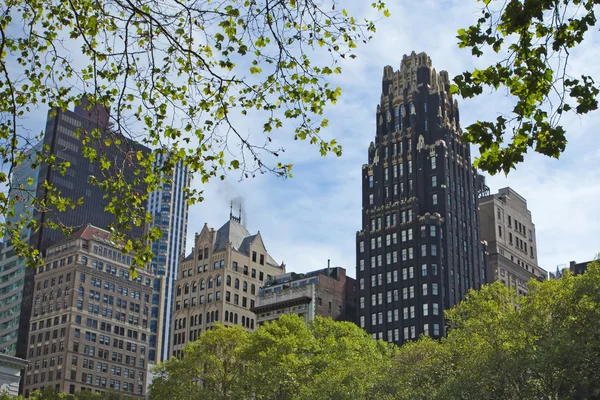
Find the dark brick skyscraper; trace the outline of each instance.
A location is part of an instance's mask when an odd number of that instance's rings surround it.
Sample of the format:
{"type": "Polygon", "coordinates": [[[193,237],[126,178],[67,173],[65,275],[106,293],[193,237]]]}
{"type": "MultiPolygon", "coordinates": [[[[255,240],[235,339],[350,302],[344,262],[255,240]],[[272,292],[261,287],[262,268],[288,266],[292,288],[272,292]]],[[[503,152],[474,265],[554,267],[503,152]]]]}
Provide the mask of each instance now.
{"type": "Polygon", "coordinates": [[[358,323],[376,338],[398,343],[417,338],[423,333],[436,337],[445,335],[444,310],[460,302],[470,288],[479,288],[485,281],[485,258],[479,235],[477,204],[476,173],[471,164],[469,147],[461,142],[458,105],[449,93],[449,81],[447,71],[436,72],[426,53],[404,55],[399,72],[388,66],[384,68],[381,102],[377,107],[375,140],[368,149],[368,163],[362,167],[363,193],[362,230],[357,233],[357,277],[359,286],[358,323]]]}

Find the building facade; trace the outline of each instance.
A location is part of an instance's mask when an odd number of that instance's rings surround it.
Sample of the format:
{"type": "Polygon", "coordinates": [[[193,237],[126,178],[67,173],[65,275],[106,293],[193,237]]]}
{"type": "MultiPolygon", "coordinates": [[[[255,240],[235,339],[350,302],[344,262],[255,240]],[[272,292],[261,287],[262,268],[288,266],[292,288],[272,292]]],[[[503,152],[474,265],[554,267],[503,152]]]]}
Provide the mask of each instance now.
{"type": "Polygon", "coordinates": [[[548,275],[546,271],[539,267],[537,261],[537,246],[535,228],[531,213],[528,209],[526,199],[509,187],[500,189],[497,194],[490,194],[479,199],[479,213],[481,225],[481,238],[487,242],[488,260],[488,282],[499,281],[508,287],[514,289],[518,295],[528,294],[526,283],[532,278],[546,281],[548,275]]]}
{"type": "MultiPolygon", "coordinates": [[[[169,358],[169,345],[172,313],[164,311],[172,310],[174,282],[177,277],[180,258],[185,252],[188,217],[188,204],[185,198],[185,189],[189,187],[190,177],[184,164],[180,162],[173,167],[172,173],[167,182],[160,189],[149,195],[147,210],[154,217],[152,225],[161,229],[163,235],[161,239],[151,244],[154,255],[151,264],[151,271],[155,277],[154,285],[156,299],[162,304],[152,304],[151,315],[151,329],[149,358],[151,362],[159,362],[169,358]]],[[[164,163],[163,155],[159,153],[155,166],[159,169],[164,163]]]]}
{"type": "Polygon", "coordinates": [[[27,361],[5,354],[0,354],[0,394],[4,393],[14,397],[18,396],[19,392],[19,386],[22,372],[28,364],[27,361]]]}
{"type": "Polygon", "coordinates": [[[573,274],[574,275],[579,275],[585,273],[588,267],[588,263],[589,264],[593,262],[591,261],[579,263],[572,261],[569,264],[569,269],[573,274]]]}
{"type": "Polygon", "coordinates": [[[272,281],[267,283],[259,292],[253,311],[256,315],[258,325],[277,319],[284,314],[296,314],[302,318],[308,323],[317,315],[339,321],[354,321],[356,309],[356,280],[346,276],[346,269],[339,267],[323,269],[303,274],[289,273],[276,276],[272,281]]]}
{"type": "MultiPolygon", "coordinates": [[[[80,106],[75,107],[74,111],[57,109],[49,111],[44,136],[42,142],[48,152],[56,157],[57,163],[69,162],[70,166],[63,175],[60,169],[42,162],[38,167],[35,198],[42,202],[51,195],[44,185],[46,181],[52,183],[55,189],[60,191],[62,196],[74,200],[83,199],[82,205],[64,211],[50,210],[43,212],[35,210],[34,217],[40,229],[30,234],[29,243],[43,254],[48,247],[64,238],[62,230],[48,227],[47,222],[58,222],[74,229],[90,224],[103,228],[115,221],[115,216],[104,210],[110,199],[103,199],[105,191],[89,181],[92,176],[101,181],[114,174],[122,173],[126,182],[144,192],[143,174],[136,175],[136,155],[138,151],[149,152],[147,148],[111,130],[108,109],[97,106],[90,108],[85,96],[80,106]],[[109,169],[101,170],[98,160],[93,163],[84,155],[82,141],[84,137],[94,137],[96,131],[99,139],[91,139],[87,145],[93,148],[99,156],[106,156],[110,164],[109,169]]],[[[31,268],[26,268],[21,288],[22,298],[19,314],[19,330],[16,349],[16,355],[21,358],[27,358],[26,342],[28,335],[30,313],[32,308],[34,272],[31,268]]],[[[126,234],[131,237],[141,237],[146,227],[132,227],[126,234]]]]}
{"type": "Polygon", "coordinates": [[[416,339],[422,334],[440,337],[445,334],[444,311],[461,301],[471,288],[478,289],[486,280],[485,256],[480,238],[477,205],[476,171],[472,167],[469,146],[462,143],[458,104],[449,91],[450,82],[446,71],[436,72],[426,53],[404,55],[398,72],[388,65],[384,68],[381,101],[376,110],[376,135],[368,150],[368,163],[362,166],[362,226],[356,237],[357,278],[359,289],[358,324],[376,338],[400,344],[405,341],[416,339]]]}
{"type": "MultiPolygon", "coordinates": [[[[6,355],[16,355],[21,309],[21,305],[23,298],[23,289],[26,273],[25,260],[16,256],[9,235],[5,235],[0,251],[0,350],[6,355]]],[[[42,149],[41,141],[29,151],[22,163],[14,168],[9,198],[16,200],[13,215],[6,216],[6,222],[12,226],[16,226],[20,219],[27,220],[33,216],[34,210],[32,199],[36,193],[38,177],[38,169],[34,167],[36,159],[36,153],[42,149]]],[[[21,232],[21,238],[27,242],[31,236],[31,228],[25,227],[21,232]]]]}
{"type": "Polygon", "coordinates": [[[178,277],[175,283],[175,290],[172,325],[171,352],[172,356],[179,356],[188,342],[195,341],[202,332],[211,328],[216,322],[226,326],[239,325],[251,331],[256,328],[256,316],[252,311],[260,288],[276,276],[285,272],[285,265],[277,263],[268,252],[260,234],[251,235],[241,224],[241,219],[230,215],[230,220],[216,231],[205,224],[201,232],[195,236],[195,245],[190,254],[181,261],[178,277]]]}
{"type": "Polygon", "coordinates": [[[137,270],[137,277],[133,278],[130,270],[132,257],[121,254],[120,247],[112,241],[110,233],[90,225],[48,248],[45,255],[45,264],[36,271],[34,283],[34,302],[27,348],[29,366],[25,374],[24,395],[48,387],[71,394],[85,389],[102,393],[108,390],[121,391],[130,396],[145,396],[149,340],[149,305],[152,292],[152,275],[144,270],[137,270]]]}

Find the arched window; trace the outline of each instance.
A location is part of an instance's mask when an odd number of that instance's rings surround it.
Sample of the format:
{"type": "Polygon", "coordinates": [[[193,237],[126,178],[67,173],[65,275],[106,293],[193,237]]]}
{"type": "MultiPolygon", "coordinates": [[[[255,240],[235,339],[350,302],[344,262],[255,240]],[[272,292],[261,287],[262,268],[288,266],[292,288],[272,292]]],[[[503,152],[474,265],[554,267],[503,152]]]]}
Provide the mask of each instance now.
{"type": "Polygon", "coordinates": [[[58,288],[57,293],[57,298],[60,297],[61,297],[62,293],[62,289],[60,288],[58,288]]]}
{"type": "Polygon", "coordinates": [[[70,289],[68,286],[65,290],[65,297],[68,297],[70,294],[70,289]]]}
{"type": "Polygon", "coordinates": [[[255,286],[253,283],[251,286],[251,294],[254,295],[255,295],[255,286]]]}
{"type": "MultiPolygon", "coordinates": [[[[42,305],[44,305],[47,301],[47,296],[45,293],[42,297],[42,305]]],[[[80,292],[83,293],[83,288],[80,288],[80,292]]],[[[80,295],[83,296],[83,294],[80,295]]]]}
{"type": "Polygon", "coordinates": [[[192,293],[196,293],[197,291],[197,283],[194,281],[192,284],[192,293]]]}
{"type": "Polygon", "coordinates": [[[204,290],[205,288],[205,282],[203,278],[200,282],[200,290],[204,290]]]}
{"type": "Polygon", "coordinates": [[[250,328],[253,329],[254,329],[254,319],[251,319],[251,324],[250,328]]]}
{"type": "Polygon", "coordinates": [[[202,325],[202,314],[199,314],[198,317],[198,325],[202,325]]]}
{"type": "Polygon", "coordinates": [[[49,299],[50,297],[50,300],[53,300],[54,298],[54,293],[52,290],[50,293],[49,299]]]}
{"type": "Polygon", "coordinates": [[[183,322],[183,326],[184,330],[186,327],[186,323],[187,319],[186,318],[182,318],[183,322]]]}
{"type": "Polygon", "coordinates": [[[176,291],[176,296],[181,296],[181,286],[177,286],[176,291]]]}
{"type": "Polygon", "coordinates": [[[217,309],[215,312],[215,321],[219,321],[219,312],[217,309]]]}
{"type": "Polygon", "coordinates": [[[207,312],[206,322],[207,324],[211,322],[210,316],[210,312],[207,312]]]}
{"type": "Polygon", "coordinates": [[[248,285],[246,281],[243,281],[243,283],[242,288],[244,292],[247,292],[248,288],[248,285]]]}
{"type": "Polygon", "coordinates": [[[210,315],[211,322],[214,322],[215,320],[215,316],[214,311],[211,311],[211,317],[210,315]]]}
{"type": "Polygon", "coordinates": [[[235,280],[234,287],[237,289],[239,289],[239,279],[236,278],[235,280]]]}
{"type": "Polygon", "coordinates": [[[186,284],[184,290],[184,294],[187,294],[185,295],[189,294],[189,284],[186,284]]]}
{"type": "MultiPolygon", "coordinates": [[[[83,287],[79,287],[78,294],[81,297],[85,296],[84,295],[84,289],[83,287]]],[[[44,297],[44,301],[43,299],[44,303],[46,301],[45,298],[45,294],[44,297]]]]}
{"type": "Polygon", "coordinates": [[[222,285],[222,279],[221,275],[217,275],[216,280],[216,286],[219,287],[222,285]]]}
{"type": "Polygon", "coordinates": [[[227,323],[229,318],[229,313],[226,309],[225,314],[225,319],[224,319],[227,323]]]}
{"type": "Polygon", "coordinates": [[[238,315],[236,312],[234,315],[234,323],[237,324],[238,322],[238,315]]]}
{"type": "Polygon", "coordinates": [[[208,289],[213,288],[213,279],[211,278],[209,278],[208,283],[208,288],[210,288],[208,289]]]}
{"type": "Polygon", "coordinates": [[[231,276],[227,275],[226,280],[226,284],[227,286],[231,286],[231,276]]]}
{"type": "Polygon", "coordinates": [[[241,318],[242,326],[245,326],[245,322],[246,320],[245,316],[242,316],[241,318]]]}

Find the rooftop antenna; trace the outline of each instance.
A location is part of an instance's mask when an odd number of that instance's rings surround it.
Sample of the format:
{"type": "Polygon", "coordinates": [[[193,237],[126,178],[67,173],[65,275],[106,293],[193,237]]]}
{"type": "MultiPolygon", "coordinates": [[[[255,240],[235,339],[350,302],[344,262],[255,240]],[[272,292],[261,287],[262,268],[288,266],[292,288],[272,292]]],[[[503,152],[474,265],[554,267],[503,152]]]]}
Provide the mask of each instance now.
{"type": "Polygon", "coordinates": [[[230,220],[233,220],[241,224],[241,204],[240,207],[240,215],[237,217],[233,215],[233,201],[231,201],[230,204],[230,220]]]}

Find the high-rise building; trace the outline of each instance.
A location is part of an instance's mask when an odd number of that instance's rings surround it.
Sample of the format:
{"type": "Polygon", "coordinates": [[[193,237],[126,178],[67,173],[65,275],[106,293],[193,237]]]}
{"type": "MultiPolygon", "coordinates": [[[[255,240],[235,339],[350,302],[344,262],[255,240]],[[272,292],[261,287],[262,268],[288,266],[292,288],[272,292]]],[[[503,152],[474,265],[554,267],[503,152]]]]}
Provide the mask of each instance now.
{"type": "Polygon", "coordinates": [[[148,305],[153,291],[151,274],[141,268],[137,270],[137,277],[133,278],[130,272],[132,257],[122,254],[120,246],[115,243],[110,233],[90,225],[48,248],[45,254],[45,264],[36,271],[34,282],[34,299],[27,349],[28,368],[25,373],[24,392],[25,396],[36,390],[47,387],[70,393],[86,390],[103,393],[108,390],[123,392],[127,395],[143,397],[146,393],[146,379],[148,367],[149,315],[148,305]]]}
{"type": "Polygon", "coordinates": [[[256,328],[256,316],[252,311],[260,288],[276,276],[285,273],[285,265],[277,263],[267,251],[260,232],[252,236],[241,223],[241,218],[230,215],[230,220],[216,231],[205,224],[200,234],[196,234],[194,247],[191,253],[181,261],[175,286],[175,292],[171,336],[171,354],[178,357],[188,342],[196,340],[201,333],[216,323],[227,326],[239,325],[251,331],[256,328]]]}
{"type": "Polygon", "coordinates": [[[572,260],[569,264],[569,269],[573,274],[574,275],[578,275],[582,274],[586,272],[589,264],[593,262],[593,261],[584,262],[578,263],[572,260]]]}
{"type": "Polygon", "coordinates": [[[515,289],[519,296],[527,293],[526,283],[532,278],[543,280],[547,279],[547,272],[537,265],[537,248],[535,228],[531,214],[527,207],[527,200],[509,187],[500,189],[497,194],[490,194],[479,199],[479,215],[481,226],[481,238],[487,242],[487,249],[488,255],[487,266],[488,270],[487,274],[488,282],[500,281],[508,287],[515,289]]]}
{"type": "MultiPolygon", "coordinates": [[[[184,164],[180,162],[174,166],[168,182],[163,184],[161,188],[149,195],[147,210],[153,217],[152,226],[159,227],[162,232],[162,238],[151,244],[154,255],[151,264],[151,271],[155,276],[155,292],[151,312],[151,329],[149,358],[150,362],[159,362],[169,358],[169,345],[172,315],[169,311],[173,306],[173,294],[174,282],[177,277],[180,258],[185,252],[188,215],[188,204],[185,200],[185,188],[189,187],[190,177],[184,164]]],[[[157,167],[162,166],[164,161],[160,153],[155,163],[157,167]]]]}
{"type": "Polygon", "coordinates": [[[358,323],[375,338],[397,343],[418,338],[421,333],[439,338],[445,334],[444,311],[462,300],[470,288],[479,288],[486,280],[485,256],[479,237],[479,222],[477,212],[476,172],[472,166],[469,146],[462,142],[458,105],[449,92],[450,82],[446,71],[435,71],[426,53],[404,55],[399,72],[388,66],[384,67],[381,101],[376,110],[376,136],[368,150],[368,163],[362,166],[362,228],[357,234],[357,279],[359,283],[358,323]]]}
{"type": "MultiPolygon", "coordinates": [[[[43,163],[38,166],[36,188],[36,197],[38,201],[45,201],[50,194],[43,182],[51,182],[55,189],[60,191],[62,196],[74,200],[83,199],[83,205],[60,212],[53,210],[42,212],[35,210],[34,217],[40,229],[31,232],[29,243],[43,254],[48,247],[64,238],[62,231],[45,226],[48,221],[58,222],[74,229],[90,224],[103,228],[115,221],[114,215],[104,210],[110,199],[104,199],[105,190],[89,182],[92,175],[100,182],[117,173],[122,173],[125,181],[132,184],[139,180],[138,187],[141,193],[145,191],[142,175],[136,175],[137,151],[148,152],[147,148],[113,131],[109,122],[109,109],[98,106],[91,107],[84,96],[81,105],[76,107],[74,111],[55,109],[49,111],[43,142],[44,150],[55,156],[58,163],[69,162],[70,166],[63,175],[59,169],[43,163]],[[90,139],[88,146],[94,148],[99,156],[105,155],[110,164],[109,168],[105,170],[101,169],[98,162],[93,163],[84,155],[82,141],[84,137],[92,137],[96,130],[99,134],[100,140],[90,139]]],[[[30,316],[32,307],[34,271],[26,267],[22,286],[22,298],[19,312],[19,326],[16,350],[17,357],[25,358],[30,316]]],[[[141,237],[146,227],[136,227],[125,233],[131,237],[141,237]]]]}
{"type": "MultiPolygon", "coordinates": [[[[16,355],[21,307],[23,296],[22,291],[25,279],[26,271],[25,260],[16,256],[10,237],[6,234],[0,250],[0,282],[2,282],[0,289],[0,349],[4,355],[16,355]]],[[[38,178],[38,169],[34,167],[36,154],[42,147],[41,141],[29,151],[21,164],[14,168],[9,197],[16,200],[13,215],[5,216],[7,224],[15,226],[20,219],[25,220],[33,216],[34,210],[32,199],[35,196],[38,178]]],[[[28,241],[31,235],[31,228],[25,227],[21,234],[23,240],[28,241]]]]}
{"type": "Polygon", "coordinates": [[[316,315],[340,321],[355,321],[355,297],[356,283],[354,279],[346,276],[346,270],[340,267],[328,268],[301,274],[297,274],[292,272],[276,276],[271,282],[266,283],[264,287],[259,290],[255,306],[252,310],[256,315],[258,325],[277,319],[284,314],[295,314],[304,319],[307,323],[313,320],[316,315]]]}

